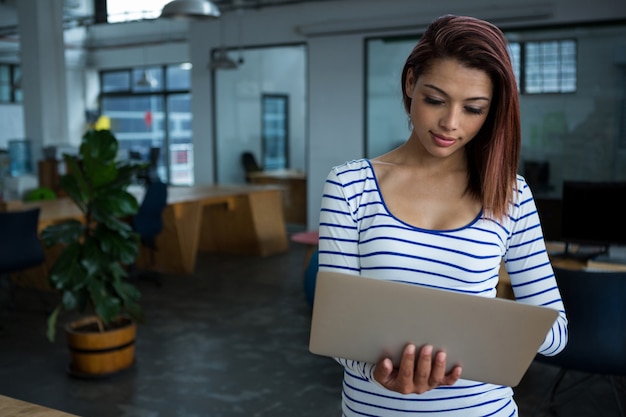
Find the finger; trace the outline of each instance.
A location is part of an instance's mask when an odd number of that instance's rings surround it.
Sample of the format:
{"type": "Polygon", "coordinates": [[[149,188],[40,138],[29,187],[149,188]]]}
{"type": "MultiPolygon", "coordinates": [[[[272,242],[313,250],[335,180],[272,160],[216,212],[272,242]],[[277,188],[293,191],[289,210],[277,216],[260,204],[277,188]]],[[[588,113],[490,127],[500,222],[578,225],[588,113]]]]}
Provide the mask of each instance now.
{"type": "Polygon", "coordinates": [[[423,386],[428,384],[428,381],[431,374],[433,345],[426,345],[421,348],[418,359],[414,377],[414,381],[417,386],[423,386]]]}
{"type": "Polygon", "coordinates": [[[397,382],[402,392],[409,389],[413,388],[413,377],[415,370],[415,357],[417,350],[414,344],[408,344],[404,349],[402,353],[402,358],[400,361],[400,367],[398,371],[398,378],[397,382]]]}
{"type": "Polygon", "coordinates": [[[384,385],[386,385],[390,381],[393,370],[393,363],[388,357],[378,362],[375,367],[373,371],[373,375],[375,380],[384,385]]]}
{"type": "Polygon", "coordinates": [[[452,385],[456,383],[460,378],[462,373],[462,368],[459,366],[455,366],[450,372],[449,374],[445,376],[445,380],[444,385],[452,385]]]}
{"type": "Polygon", "coordinates": [[[432,387],[438,386],[445,382],[446,377],[445,373],[446,369],[446,360],[447,356],[445,352],[438,352],[435,356],[434,363],[431,372],[429,380],[429,385],[432,387]]]}

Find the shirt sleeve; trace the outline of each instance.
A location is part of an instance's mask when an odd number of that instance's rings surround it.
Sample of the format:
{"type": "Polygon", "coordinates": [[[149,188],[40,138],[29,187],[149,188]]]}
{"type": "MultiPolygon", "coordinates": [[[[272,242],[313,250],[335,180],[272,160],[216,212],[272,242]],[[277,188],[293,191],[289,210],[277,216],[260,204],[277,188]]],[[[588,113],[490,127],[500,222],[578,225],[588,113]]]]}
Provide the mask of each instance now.
{"type": "MultiPolygon", "coordinates": [[[[353,205],[352,198],[346,194],[346,189],[339,178],[335,169],[329,173],[324,186],[320,213],[319,232],[319,270],[331,270],[359,275],[360,271],[358,252],[358,224],[356,216],[356,209],[353,205]]],[[[362,378],[379,385],[372,375],[375,364],[340,358],[333,358],[348,371],[362,378]]]]}
{"type": "Polygon", "coordinates": [[[356,216],[356,211],[351,205],[350,198],[346,195],[344,187],[334,169],[328,176],[324,185],[320,214],[319,231],[319,269],[334,270],[346,273],[360,274],[358,251],[358,224],[356,216]]]}
{"type": "Polygon", "coordinates": [[[560,293],[548,255],[541,227],[540,221],[532,194],[526,183],[522,181],[518,191],[519,198],[515,205],[511,216],[512,228],[507,250],[504,258],[506,269],[510,277],[513,291],[518,302],[556,309],[559,313],[558,317],[539,348],[538,353],[548,356],[554,356],[565,348],[568,339],[567,322],[566,314],[560,293]]]}

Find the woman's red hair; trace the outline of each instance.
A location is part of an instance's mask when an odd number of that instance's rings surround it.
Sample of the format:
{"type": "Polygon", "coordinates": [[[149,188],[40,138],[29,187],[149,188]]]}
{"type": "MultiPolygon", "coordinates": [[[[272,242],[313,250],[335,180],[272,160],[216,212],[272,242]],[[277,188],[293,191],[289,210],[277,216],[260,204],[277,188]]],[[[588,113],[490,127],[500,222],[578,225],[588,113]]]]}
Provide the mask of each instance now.
{"type": "Polygon", "coordinates": [[[468,191],[481,199],[484,211],[498,220],[507,215],[516,187],[516,181],[521,143],[520,110],[517,86],[508,51],[506,39],[500,29],[488,22],[475,18],[464,16],[447,15],[437,19],[431,23],[407,59],[402,74],[402,88],[405,111],[410,114],[411,96],[406,94],[406,79],[408,70],[412,69],[416,79],[428,69],[435,59],[451,58],[470,68],[482,70],[488,74],[493,84],[493,95],[489,113],[482,128],[466,148],[469,170],[468,191]]]}

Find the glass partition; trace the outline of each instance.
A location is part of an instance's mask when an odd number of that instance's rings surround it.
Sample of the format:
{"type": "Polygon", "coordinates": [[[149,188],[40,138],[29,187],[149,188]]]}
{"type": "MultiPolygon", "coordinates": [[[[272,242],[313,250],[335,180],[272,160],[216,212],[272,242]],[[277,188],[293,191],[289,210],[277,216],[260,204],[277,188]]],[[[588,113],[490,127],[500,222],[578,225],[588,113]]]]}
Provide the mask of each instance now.
{"type": "MultiPolygon", "coordinates": [[[[577,27],[561,27],[552,29],[504,31],[510,43],[516,73],[521,92],[522,148],[520,171],[532,185],[535,195],[542,198],[560,198],[563,180],[622,181],[626,180],[626,50],[626,24],[612,24],[577,27]],[[536,85],[551,86],[545,82],[538,84],[537,76],[550,77],[560,76],[567,80],[567,88],[538,91],[536,85]],[[568,65],[553,65],[559,58],[550,46],[564,44],[562,61],[568,65]],[[538,45],[543,52],[539,58],[536,54],[538,45]],[[526,59],[534,52],[534,60],[526,59]]],[[[408,119],[402,106],[400,75],[406,58],[419,38],[417,33],[414,38],[373,38],[366,41],[367,63],[366,68],[366,157],[376,157],[408,139],[408,119]]]]}
{"type": "Polygon", "coordinates": [[[243,153],[250,152],[261,165],[268,164],[268,169],[282,168],[305,171],[306,69],[306,50],[304,45],[281,46],[247,49],[229,52],[238,59],[235,68],[223,69],[214,69],[214,76],[216,147],[215,152],[216,182],[224,184],[236,184],[247,182],[242,159],[243,153]]]}

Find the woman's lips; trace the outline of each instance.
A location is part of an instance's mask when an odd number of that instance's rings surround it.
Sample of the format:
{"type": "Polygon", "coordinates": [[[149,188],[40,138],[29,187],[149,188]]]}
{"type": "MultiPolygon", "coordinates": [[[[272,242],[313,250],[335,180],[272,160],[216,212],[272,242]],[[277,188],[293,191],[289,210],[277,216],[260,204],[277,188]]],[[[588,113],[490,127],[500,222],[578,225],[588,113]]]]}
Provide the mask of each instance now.
{"type": "Polygon", "coordinates": [[[435,143],[439,146],[444,147],[448,147],[453,145],[456,141],[456,139],[443,136],[435,134],[431,132],[432,137],[435,143]]]}

